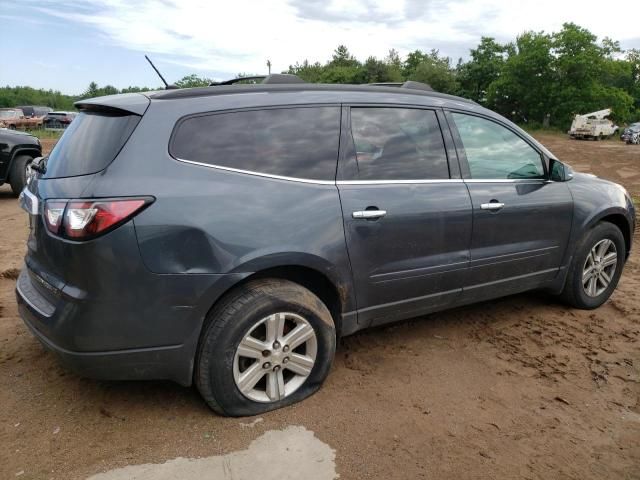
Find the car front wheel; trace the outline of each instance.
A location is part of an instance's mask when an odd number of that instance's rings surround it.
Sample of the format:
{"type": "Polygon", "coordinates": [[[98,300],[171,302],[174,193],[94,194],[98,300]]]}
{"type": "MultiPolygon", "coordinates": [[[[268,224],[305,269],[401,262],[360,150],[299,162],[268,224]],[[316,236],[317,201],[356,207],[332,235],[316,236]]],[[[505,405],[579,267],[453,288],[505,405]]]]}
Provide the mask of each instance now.
{"type": "Polygon", "coordinates": [[[610,222],[601,222],[589,231],[581,243],[572,261],[562,295],[569,304],[577,308],[586,309],[593,309],[599,307],[608,299],[615,289],[622,273],[626,255],[625,241],[619,228],[610,222]]]}
{"type": "Polygon", "coordinates": [[[330,312],[321,300],[307,289],[290,281],[275,279],[265,279],[248,283],[225,297],[210,313],[200,343],[196,363],[195,382],[201,394],[209,406],[218,413],[231,416],[245,416],[254,415],[289,405],[304,399],[318,390],[328,373],[335,353],[336,339],[335,327],[330,312]]]}
{"type": "Polygon", "coordinates": [[[25,186],[26,186],[28,177],[31,175],[31,165],[33,158],[28,155],[20,155],[15,157],[12,163],[9,180],[14,195],[18,196],[25,186]]]}

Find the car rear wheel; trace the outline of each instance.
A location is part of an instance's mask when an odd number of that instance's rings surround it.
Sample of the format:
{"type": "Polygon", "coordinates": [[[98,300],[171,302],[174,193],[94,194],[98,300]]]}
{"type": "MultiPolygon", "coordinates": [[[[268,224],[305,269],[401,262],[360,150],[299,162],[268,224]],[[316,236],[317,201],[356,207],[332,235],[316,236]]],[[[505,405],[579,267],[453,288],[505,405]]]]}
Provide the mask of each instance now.
{"type": "Polygon", "coordinates": [[[320,299],[302,286],[286,280],[266,279],[248,283],[227,296],[210,313],[200,342],[196,362],[195,383],[206,402],[217,413],[232,416],[254,415],[296,403],[317,391],[328,374],[335,353],[336,339],[335,328],[330,312],[320,299]]]}
{"type": "Polygon", "coordinates": [[[562,295],[569,304],[577,308],[586,309],[593,309],[602,305],[610,296],[615,289],[621,275],[625,260],[625,241],[619,228],[610,222],[601,222],[588,232],[578,248],[570,267],[562,295]]]}
{"type": "Polygon", "coordinates": [[[31,165],[33,158],[28,155],[20,155],[15,157],[11,166],[10,177],[9,179],[13,194],[18,196],[25,186],[26,186],[28,177],[31,175],[31,165]]]}

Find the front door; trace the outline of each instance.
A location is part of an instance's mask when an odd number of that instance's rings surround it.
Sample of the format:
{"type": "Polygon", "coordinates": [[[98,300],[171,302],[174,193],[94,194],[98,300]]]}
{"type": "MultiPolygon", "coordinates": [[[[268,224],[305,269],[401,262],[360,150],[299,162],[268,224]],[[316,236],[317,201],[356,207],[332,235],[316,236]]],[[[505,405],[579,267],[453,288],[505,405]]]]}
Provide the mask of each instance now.
{"type": "Polygon", "coordinates": [[[440,125],[444,120],[434,110],[392,107],[353,107],[345,111],[343,145],[337,184],[340,192],[347,243],[355,284],[359,323],[376,325],[429,312],[454,302],[461,292],[464,276],[468,268],[471,233],[472,210],[467,188],[459,176],[456,163],[450,168],[444,141],[440,125]]]}
{"type": "Polygon", "coordinates": [[[570,233],[573,210],[572,198],[566,183],[549,181],[542,154],[535,145],[515,130],[493,120],[479,116],[456,112],[448,114],[462,166],[463,174],[473,205],[473,227],[470,268],[465,287],[465,301],[482,300],[537,287],[554,278],[558,273],[570,233]]]}

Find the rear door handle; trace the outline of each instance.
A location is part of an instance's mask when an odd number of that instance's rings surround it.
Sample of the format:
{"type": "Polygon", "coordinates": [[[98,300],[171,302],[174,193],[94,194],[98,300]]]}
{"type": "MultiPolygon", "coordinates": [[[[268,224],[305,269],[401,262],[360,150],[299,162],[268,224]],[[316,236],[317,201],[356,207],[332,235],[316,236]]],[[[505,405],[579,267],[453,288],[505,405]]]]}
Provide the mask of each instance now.
{"type": "Polygon", "coordinates": [[[384,217],[388,213],[384,210],[364,210],[362,211],[354,211],[352,214],[352,218],[357,219],[376,219],[384,217]]]}
{"type": "Polygon", "coordinates": [[[494,201],[490,201],[492,202],[480,204],[480,206],[482,210],[487,210],[494,211],[502,209],[505,205],[505,204],[500,202],[494,201]]]}

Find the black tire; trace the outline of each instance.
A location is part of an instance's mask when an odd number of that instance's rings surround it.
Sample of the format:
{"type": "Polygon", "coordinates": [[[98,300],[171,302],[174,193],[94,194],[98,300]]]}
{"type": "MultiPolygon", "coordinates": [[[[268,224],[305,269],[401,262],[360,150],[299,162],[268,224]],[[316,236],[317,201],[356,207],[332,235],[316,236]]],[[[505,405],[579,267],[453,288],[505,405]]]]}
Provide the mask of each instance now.
{"type": "Polygon", "coordinates": [[[207,404],[218,414],[230,416],[247,416],[256,415],[301,401],[317,391],[327,376],[334,357],[336,345],[336,331],[330,312],[322,301],[307,289],[293,282],[277,279],[264,279],[248,283],[231,292],[214,307],[207,317],[198,348],[194,378],[197,387],[207,404]],[[261,320],[272,314],[283,311],[298,314],[306,320],[314,330],[317,341],[317,350],[315,363],[304,383],[288,396],[274,402],[261,402],[250,399],[241,392],[234,379],[233,368],[236,349],[243,337],[261,320]]]}
{"type": "Polygon", "coordinates": [[[13,160],[10,171],[9,180],[12,190],[15,196],[18,196],[26,184],[27,179],[26,172],[26,167],[32,162],[33,158],[28,155],[18,155],[13,160]]]}
{"type": "Polygon", "coordinates": [[[568,304],[576,308],[589,310],[597,308],[606,302],[616,288],[624,266],[626,255],[626,247],[624,238],[619,228],[614,224],[607,222],[601,222],[594,226],[585,236],[578,247],[570,265],[564,289],[561,295],[568,304]],[[609,239],[615,244],[617,259],[615,270],[608,286],[598,296],[589,296],[585,291],[582,280],[583,270],[589,254],[592,248],[603,239],[609,239]]]}

